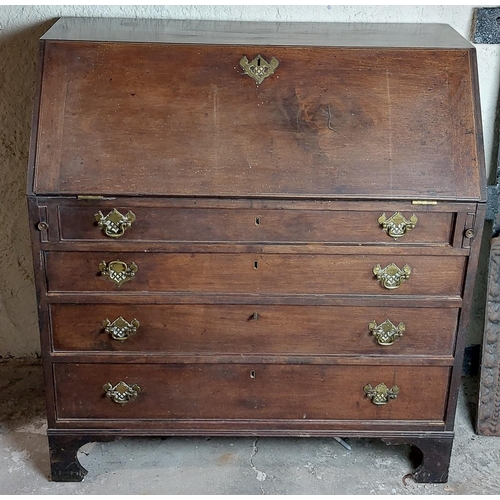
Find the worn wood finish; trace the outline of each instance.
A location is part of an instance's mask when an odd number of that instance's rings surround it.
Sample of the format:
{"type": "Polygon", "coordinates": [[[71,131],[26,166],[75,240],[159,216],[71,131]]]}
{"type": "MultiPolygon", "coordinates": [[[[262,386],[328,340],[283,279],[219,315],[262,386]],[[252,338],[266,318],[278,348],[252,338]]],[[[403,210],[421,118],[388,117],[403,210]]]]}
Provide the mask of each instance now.
{"type": "Polygon", "coordinates": [[[328,256],[320,255],[198,254],[169,254],[109,253],[51,252],[46,255],[48,286],[48,291],[92,291],[120,293],[125,292],[169,291],[174,292],[207,293],[328,294],[340,293],[390,295],[461,295],[465,259],[460,257],[444,257],[400,256],[395,263],[401,268],[408,263],[413,270],[409,278],[397,290],[386,290],[375,278],[373,268],[379,263],[383,268],[394,261],[386,256],[367,255],[363,258],[347,255],[328,256]],[[108,262],[120,260],[130,265],[133,261],[138,267],[136,275],[118,288],[106,277],[100,276],[99,265],[101,261],[108,262]]]}
{"type": "MultiPolygon", "coordinates": [[[[130,228],[117,240],[117,244],[130,241],[207,242],[214,243],[218,242],[307,243],[319,242],[324,243],[389,243],[401,245],[414,244],[432,244],[450,245],[454,219],[454,213],[421,213],[417,211],[405,212],[404,216],[408,219],[414,214],[418,217],[417,227],[407,233],[396,241],[386,233],[378,222],[378,218],[385,213],[388,219],[394,213],[361,211],[277,210],[260,209],[252,210],[182,208],[170,209],[139,209],[132,206],[115,206],[117,210],[124,215],[131,211],[137,217],[130,228]]],[[[97,225],[93,215],[100,211],[105,215],[111,212],[96,205],[92,207],[63,207],[59,209],[60,235],[61,241],[109,241],[110,239],[97,225]]]]}
{"type": "Polygon", "coordinates": [[[417,448],[419,452],[418,461],[418,465],[411,474],[412,478],[417,482],[424,483],[446,483],[448,479],[448,472],[453,443],[453,437],[437,438],[432,439],[426,438],[400,438],[384,439],[385,443],[390,445],[403,444],[409,444],[417,448]]]}
{"type": "Polygon", "coordinates": [[[444,24],[353,23],[313,23],[299,22],[294,23],[215,21],[198,20],[91,18],[61,18],[42,38],[43,40],[98,41],[160,43],[176,44],[181,43],[193,44],[270,45],[286,45],[311,46],[395,48],[393,47],[420,48],[471,49],[472,45],[449,26],[444,24]]]}
{"type": "Polygon", "coordinates": [[[131,353],[141,352],[202,355],[264,355],[268,354],[305,355],[362,354],[381,355],[453,355],[458,309],[441,309],[349,307],[220,305],[142,305],[126,304],[84,305],[54,304],[50,307],[54,351],[89,351],[131,353]],[[406,328],[403,336],[396,339],[392,346],[380,346],[367,326],[374,320],[379,324],[388,319],[397,325],[404,320],[406,328]],[[136,318],[140,323],[137,333],[124,341],[117,341],[104,331],[102,321],[107,318],[112,321],[121,316],[129,322],[136,318]]]}
{"type": "Polygon", "coordinates": [[[474,48],[448,27],[427,25],[367,25],[240,23],[183,21],[68,19],[59,21],[44,38],[28,178],[29,205],[47,399],[52,479],[66,481],[84,478],[75,453],[84,441],[129,435],[377,436],[392,442],[415,444],[423,451],[424,464],[413,475],[418,482],[445,481],[453,437],[453,421],[484,212],[485,182],[474,48]],[[133,211],[138,218],[120,239],[107,238],[94,223],[94,213],[116,208],[133,211]],[[420,224],[398,241],[388,238],[377,222],[380,213],[417,214],[420,224]],[[382,288],[373,275],[373,266],[394,263],[414,268],[409,280],[394,292],[382,288]],[[118,259],[139,265],[138,275],[118,289],[99,274],[98,263],[118,259]],[[280,60],[275,73],[258,86],[239,66],[240,57],[258,55],[280,60]],[[101,320],[120,316],[141,321],[137,334],[121,344],[102,332],[101,320]],[[405,322],[407,331],[391,346],[378,346],[368,330],[369,321],[405,322]],[[104,382],[138,383],[142,389],[136,401],[120,406],[104,396],[104,382]],[[374,406],[362,391],[365,383],[400,387],[399,396],[384,406],[374,406]],[[77,199],[77,195],[105,195],[99,199],[77,199]],[[434,201],[435,205],[413,205],[412,201],[434,201]],[[466,229],[475,229],[476,238],[466,237],[466,229]]]}
{"type": "Polygon", "coordinates": [[[38,141],[34,192],[38,194],[172,195],[300,197],[395,198],[472,199],[481,197],[475,140],[468,51],[347,49],[309,48],[205,46],[46,42],[45,78],[42,90],[38,141]],[[238,68],[242,55],[252,58],[259,53],[268,58],[275,57],[281,62],[277,73],[258,86],[238,68]]]}
{"type": "Polygon", "coordinates": [[[444,367],[406,367],[402,368],[367,366],[361,371],[356,367],[345,367],[298,365],[253,365],[237,364],[175,365],[65,364],[57,363],[55,367],[57,419],[131,419],[278,419],[356,419],[393,420],[408,419],[443,420],[449,368],[444,367]],[[121,405],[104,396],[103,385],[108,382],[114,385],[121,381],[141,386],[141,391],[135,400],[121,405]],[[390,387],[397,385],[401,391],[396,399],[383,406],[374,405],[362,391],[366,384],[376,385],[383,381],[390,387]],[[414,396],[424,391],[428,394],[425,399],[414,396]],[[432,385],[432,391],[425,390],[432,385]]]}

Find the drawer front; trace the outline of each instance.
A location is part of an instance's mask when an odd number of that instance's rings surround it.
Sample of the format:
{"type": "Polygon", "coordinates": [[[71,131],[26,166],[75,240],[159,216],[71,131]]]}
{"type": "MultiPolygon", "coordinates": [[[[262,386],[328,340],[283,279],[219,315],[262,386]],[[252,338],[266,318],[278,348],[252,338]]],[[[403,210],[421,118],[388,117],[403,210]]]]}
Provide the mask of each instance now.
{"type": "MultiPolygon", "coordinates": [[[[110,208],[96,207],[59,206],[60,237],[62,241],[118,241],[213,242],[244,242],[337,243],[395,243],[395,239],[383,230],[379,219],[384,213],[387,221],[396,213],[382,210],[377,212],[348,210],[344,211],[283,209],[279,210],[261,209],[252,210],[240,209],[164,208],[120,206],[110,208]],[[115,214],[115,209],[123,216],[118,236],[105,225],[115,214]],[[103,230],[98,225],[94,216],[100,212],[105,217],[103,230]],[[125,230],[129,212],[134,220],[125,230]]],[[[402,236],[397,238],[397,244],[450,244],[454,213],[426,212],[402,212],[409,230],[402,236]],[[411,229],[413,215],[417,218],[415,228],[411,229]]],[[[401,225],[401,219],[396,219],[392,229],[401,225]]]]}
{"type": "Polygon", "coordinates": [[[218,293],[305,294],[447,295],[460,296],[463,276],[466,257],[458,256],[430,256],[408,255],[395,258],[385,255],[327,255],[196,253],[170,253],[48,252],[46,256],[48,285],[48,291],[143,292],[218,293]],[[384,270],[394,262],[402,271],[407,264],[411,267],[411,275],[396,289],[386,289],[373,273],[376,268],[381,279],[390,272],[384,270]]]}
{"type": "Polygon", "coordinates": [[[261,355],[272,354],[299,355],[367,354],[382,355],[452,355],[459,309],[364,307],[241,305],[180,305],[93,304],[89,305],[51,304],[51,322],[53,330],[53,343],[55,351],[90,351],[141,352],[204,355],[218,354],[233,355],[261,355]],[[383,325],[388,320],[393,323],[394,329],[383,325]]]}
{"type": "Polygon", "coordinates": [[[200,364],[190,365],[86,364],[54,364],[57,419],[276,419],[299,420],[322,419],[383,420],[443,420],[449,373],[447,367],[403,367],[300,365],[200,364]],[[390,389],[399,388],[399,395],[384,405],[374,405],[363,389],[368,383],[374,388],[382,382],[390,389]],[[104,388],[122,392],[115,385],[123,382],[136,391],[140,388],[136,398],[123,405],[106,396],[104,388]]]}
{"type": "Polygon", "coordinates": [[[177,44],[55,43],[46,43],[36,160],[35,193],[40,194],[166,195],[243,196],[321,196],[371,198],[386,196],[397,198],[476,199],[480,196],[469,51],[301,47],[237,46],[202,46],[177,44]],[[280,63],[275,72],[259,85],[239,67],[243,57],[253,60],[259,53],[269,63],[273,57],[280,63]]]}

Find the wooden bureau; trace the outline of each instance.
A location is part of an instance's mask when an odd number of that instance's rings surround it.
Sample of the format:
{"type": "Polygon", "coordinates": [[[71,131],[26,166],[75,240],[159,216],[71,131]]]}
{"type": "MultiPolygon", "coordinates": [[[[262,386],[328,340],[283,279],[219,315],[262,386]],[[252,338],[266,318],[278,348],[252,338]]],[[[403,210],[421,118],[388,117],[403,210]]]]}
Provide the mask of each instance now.
{"type": "Polygon", "coordinates": [[[48,431],[53,481],[80,481],[85,473],[75,455],[84,442],[137,435],[248,435],[379,437],[389,444],[408,443],[420,448],[425,459],[413,475],[420,482],[443,482],[447,479],[461,366],[484,215],[485,186],[475,53],[472,46],[446,25],[291,24],[76,18],[59,20],[42,39],[28,188],[49,425],[48,431]]]}

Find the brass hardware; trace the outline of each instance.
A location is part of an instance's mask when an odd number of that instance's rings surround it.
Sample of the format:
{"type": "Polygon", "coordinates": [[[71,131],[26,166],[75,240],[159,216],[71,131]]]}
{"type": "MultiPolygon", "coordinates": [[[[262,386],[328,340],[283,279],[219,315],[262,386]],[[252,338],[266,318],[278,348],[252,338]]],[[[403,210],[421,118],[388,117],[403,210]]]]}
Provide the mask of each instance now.
{"type": "Polygon", "coordinates": [[[104,216],[102,212],[100,211],[94,215],[99,227],[103,230],[106,235],[113,238],[117,238],[123,235],[126,230],[132,225],[136,218],[135,214],[129,210],[125,216],[115,209],[113,209],[108,215],[104,216]]]}
{"type": "Polygon", "coordinates": [[[373,269],[374,274],[381,283],[386,289],[393,290],[399,288],[404,280],[408,279],[413,269],[407,264],[401,269],[393,263],[392,263],[382,269],[379,263],[373,269]]]}
{"type": "Polygon", "coordinates": [[[464,234],[466,238],[472,239],[475,235],[475,233],[474,229],[470,228],[466,230],[464,234]]]}
{"type": "Polygon", "coordinates": [[[409,220],[404,217],[402,213],[396,212],[389,218],[387,218],[384,212],[378,219],[379,224],[380,224],[385,232],[391,237],[395,239],[401,238],[403,236],[409,231],[415,227],[418,221],[417,215],[413,214],[409,220]]]}
{"type": "Polygon", "coordinates": [[[412,200],[411,204],[412,203],[414,205],[437,205],[438,203],[437,201],[431,200],[412,200]]]}
{"type": "Polygon", "coordinates": [[[49,226],[48,225],[46,222],[39,222],[37,225],[38,230],[42,231],[47,230],[49,226]]]}
{"type": "Polygon", "coordinates": [[[380,345],[384,346],[388,346],[393,344],[397,337],[402,337],[405,330],[405,324],[401,322],[396,326],[388,319],[379,325],[374,321],[370,322],[368,326],[370,331],[380,345]]]}
{"type": "Polygon", "coordinates": [[[79,200],[97,200],[104,199],[104,196],[100,195],[78,195],[77,198],[79,200]]]}
{"type": "Polygon", "coordinates": [[[114,386],[110,383],[107,383],[103,386],[106,396],[113,400],[116,403],[121,404],[125,404],[135,399],[138,395],[141,390],[140,386],[136,384],[130,386],[121,380],[119,383],[114,386]]]}
{"type": "Polygon", "coordinates": [[[397,386],[393,386],[390,390],[384,383],[379,383],[374,389],[369,383],[364,387],[364,391],[367,395],[370,400],[376,405],[384,405],[388,403],[390,399],[396,399],[399,393],[399,389],[397,386]]]}
{"type": "Polygon", "coordinates": [[[119,287],[124,283],[134,277],[139,268],[133,261],[130,265],[130,267],[125,263],[121,261],[113,261],[108,264],[104,260],[99,264],[99,268],[101,275],[107,277],[111,281],[118,287],[119,287]]]}
{"type": "Polygon", "coordinates": [[[251,370],[250,373],[250,377],[251,379],[255,379],[256,378],[256,374],[255,370],[251,370]]]}
{"type": "Polygon", "coordinates": [[[259,315],[258,312],[253,312],[253,313],[250,318],[253,320],[257,320],[259,319],[259,315]]]}
{"type": "Polygon", "coordinates": [[[132,335],[136,334],[138,327],[139,329],[140,324],[138,320],[134,318],[129,324],[125,319],[121,316],[112,322],[111,323],[109,319],[105,319],[102,323],[106,333],[110,334],[113,339],[122,342],[128,339],[132,335]]]}
{"type": "Polygon", "coordinates": [[[273,74],[275,70],[279,65],[279,61],[274,57],[272,57],[269,63],[259,54],[250,62],[248,60],[246,56],[242,57],[239,63],[245,74],[249,76],[255,80],[256,84],[261,84],[265,78],[273,74]]]}

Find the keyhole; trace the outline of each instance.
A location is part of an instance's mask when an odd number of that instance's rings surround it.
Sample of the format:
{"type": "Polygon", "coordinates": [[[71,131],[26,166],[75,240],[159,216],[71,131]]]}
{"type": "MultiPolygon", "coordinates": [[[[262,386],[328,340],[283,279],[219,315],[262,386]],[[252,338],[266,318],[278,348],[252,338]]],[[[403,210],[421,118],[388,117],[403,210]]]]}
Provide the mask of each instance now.
{"type": "Polygon", "coordinates": [[[260,66],[261,65],[261,61],[259,57],[257,60],[257,66],[260,66]]]}
{"type": "Polygon", "coordinates": [[[260,217],[256,217],[255,220],[255,225],[258,226],[260,225],[260,217]]]}
{"type": "Polygon", "coordinates": [[[253,265],[253,267],[256,271],[258,268],[258,263],[256,260],[253,265]]]}
{"type": "Polygon", "coordinates": [[[256,378],[256,374],[255,370],[251,370],[250,373],[250,377],[251,379],[255,379],[256,378]]]}

